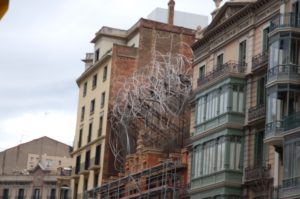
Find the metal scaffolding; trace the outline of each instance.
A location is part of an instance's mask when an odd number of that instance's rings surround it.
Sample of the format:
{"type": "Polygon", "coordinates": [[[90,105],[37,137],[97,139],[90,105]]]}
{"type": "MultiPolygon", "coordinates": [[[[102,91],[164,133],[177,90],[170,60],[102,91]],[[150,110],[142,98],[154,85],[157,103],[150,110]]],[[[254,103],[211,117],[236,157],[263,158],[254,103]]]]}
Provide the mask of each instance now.
{"type": "Polygon", "coordinates": [[[161,164],[134,174],[129,175],[110,182],[103,185],[92,190],[87,191],[84,195],[84,199],[148,199],[152,198],[163,199],[171,199],[184,198],[186,194],[187,187],[185,183],[183,172],[186,170],[186,166],[180,163],[169,160],[161,164]]]}

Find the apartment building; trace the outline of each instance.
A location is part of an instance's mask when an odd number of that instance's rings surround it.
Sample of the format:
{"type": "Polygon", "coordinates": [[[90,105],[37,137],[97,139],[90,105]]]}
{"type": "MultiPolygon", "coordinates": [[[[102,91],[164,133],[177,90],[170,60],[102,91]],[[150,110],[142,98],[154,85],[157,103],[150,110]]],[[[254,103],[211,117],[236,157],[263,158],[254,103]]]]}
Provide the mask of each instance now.
{"type": "Polygon", "coordinates": [[[128,30],[124,30],[108,27],[102,27],[96,34],[92,41],[94,45],[94,53],[88,53],[83,61],[85,62],[85,70],[77,80],[79,91],[77,122],[74,145],[74,149],[72,153],[74,160],[74,169],[72,177],[72,187],[73,193],[72,198],[86,198],[89,190],[95,190],[95,188],[100,187],[125,174],[116,170],[116,160],[110,148],[111,143],[110,122],[110,112],[120,89],[124,84],[124,80],[132,75],[137,69],[145,66],[151,62],[153,58],[153,52],[158,52],[162,54],[172,54],[181,53],[185,55],[191,55],[185,48],[194,42],[195,31],[193,30],[173,25],[174,9],[175,2],[170,0],[169,7],[168,24],[145,19],[141,19],[128,30]]]}
{"type": "Polygon", "coordinates": [[[68,184],[58,184],[58,178],[66,178],[70,173],[72,162],[69,153],[71,151],[71,147],[67,145],[47,137],[42,137],[20,145],[11,148],[4,151],[0,152],[0,198],[5,199],[15,198],[20,199],[27,199],[31,198],[36,199],[52,199],[59,198],[66,199],[68,194],[69,186],[68,184]]]}
{"type": "Polygon", "coordinates": [[[191,116],[191,137],[189,141],[191,164],[190,194],[191,198],[292,198],[299,198],[299,185],[297,179],[297,160],[296,152],[299,135],[296,130],[300,121],[297,117],[298,104],[297,91],[299,87],[298,64],[294,58],[298,56],[296,48],[297,40],[296,31],[298,16],[298,1],[253,0],[249,1],[236,0],[227,2],[219,8],[221,1],[215,1],[216,9],[212,12],[213,20],[208,26],[197,35],[201,38],[193,46],[195,57],[193,77],[193,108],[191,116]]]}

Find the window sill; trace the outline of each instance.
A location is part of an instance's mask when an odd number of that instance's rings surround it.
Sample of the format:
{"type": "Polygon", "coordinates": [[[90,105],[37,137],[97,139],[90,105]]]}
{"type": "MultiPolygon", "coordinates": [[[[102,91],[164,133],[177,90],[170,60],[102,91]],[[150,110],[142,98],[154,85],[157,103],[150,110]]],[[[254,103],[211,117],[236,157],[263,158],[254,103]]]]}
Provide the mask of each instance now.
{"type": "Polygon", "coordinates": [[[208,174],[196,177],[191,177],[192,182],[194,180],[198,180],[204,178],[211,177],[215,175],[228,172],[233,173],[241,174],[244,172],[240,169],[241,170],[227,169],[223,169],[225,170],[217,171],[213,173],[208,174]]]}
{"type": "Polygon", "coordinates": [[[193,127],[197,128],[205,124],[220,118],[224,116],[225,115],[229,114],[234,115],[245,116],[245,113],[237,112],[230,111],[226,112],[211,119],[210,119],[198,124],[194,124],[196,125],[193,127]]]}

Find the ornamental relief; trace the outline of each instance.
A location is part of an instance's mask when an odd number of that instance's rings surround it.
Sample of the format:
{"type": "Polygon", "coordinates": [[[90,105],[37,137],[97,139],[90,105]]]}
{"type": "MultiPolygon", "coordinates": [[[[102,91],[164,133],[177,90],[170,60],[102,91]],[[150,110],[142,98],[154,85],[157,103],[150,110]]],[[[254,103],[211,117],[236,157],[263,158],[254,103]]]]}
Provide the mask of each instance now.
{"type": "Polygon", "coordinates": [[[279,6],[278,2],[274,3],[272,3],[272,6],[267,7],[267,6],[261,9],[257,14],[253,16],[253,13],[250,13],[244,21],[236,24],[235,26],[233,25],[229,27],[225,30],[217,34],[217,35],[210,39],[210,42],[207,42],[208,45],[205,45],[205,47],[201,47],[197,50],[195,54],[197,60],[202,59],[202,58],[207,56],[208,52],[209,51],[213,51],[224,43],[236,36],[251,26],[254,25],[258,24],[267,18],[273,15],[277,12],[278,12],[279,6]],[[230,28],[233,27],[235,28],[230,28]]]}

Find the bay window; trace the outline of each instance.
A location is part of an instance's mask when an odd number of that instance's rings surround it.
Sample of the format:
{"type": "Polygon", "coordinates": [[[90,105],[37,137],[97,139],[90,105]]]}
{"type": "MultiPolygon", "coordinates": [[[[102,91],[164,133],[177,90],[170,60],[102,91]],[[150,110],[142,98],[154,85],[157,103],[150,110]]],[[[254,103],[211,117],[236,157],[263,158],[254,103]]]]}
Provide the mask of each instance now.
{"type": "Polygon", "coordinates": [[[198,145],[194,148],[192,157],[193,159],[192,169],[194,178],[212,174],[216,172],[222,171],[226,169],[240,170],[241,158],[242,151],[241,142],[242,137],[236,136],[222,136],[217,138],[198,145]],[[226,153],[226,148],[228,149],[230,153],[226,153]]]}
{"type": "Polygon", "coordinates": [[[284,163],[283,161],[284,167],[284,182],[283,182],[285,187],[290,186],[295,186],[295,184],[291,182],[295,182],[298,180],[292,180],[300,177],[300,140],[299,138],[300,134],[299,132],[294,135],[288,136],[286,142],[285,140],[284,149],[284,163]]]}
{"type": "Polygon", "coordinates": [[[196,124],[200,124],[212,119],[216,118],[218,116],[226,113],[229,111],[241,113],[244,113],[245,105],[245,101],[244,86],[242,85],[224,85],[223,87],[217,88],[209,93],[201,96],[197,101],[196,116],[196,124]]]}

